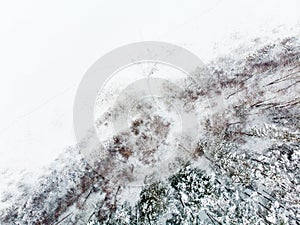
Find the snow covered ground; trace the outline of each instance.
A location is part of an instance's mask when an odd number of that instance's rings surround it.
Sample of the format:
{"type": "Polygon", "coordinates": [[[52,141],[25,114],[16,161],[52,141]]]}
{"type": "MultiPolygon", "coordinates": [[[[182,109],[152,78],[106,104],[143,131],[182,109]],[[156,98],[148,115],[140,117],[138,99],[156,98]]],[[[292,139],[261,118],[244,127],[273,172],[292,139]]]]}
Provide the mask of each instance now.
{"type": "Polygon", "coordinates": [[[24,2],[13,1],[9,3],[1,3],[1,54],[1,110],[0,149],[1,153],[0,164],[1,170],[24,170],[37,171],[50,163],[67,147],[75,144],[72,123],[72,108],[77,86],[89,66],[97,59],[107,52],[121,45],[137,41],[150,40],[165,41],[183,46],[198,55],[203,62],[207,63],[217,55],[229,54],[230,50],[241,47],[246,48],[250,44],[243,44],[251,42],[251,48],[267,43],[281,36],[294,34],[298,30],[295,26],[299,21],[298,11],[299,6],[298,1],[233,1],[192,1],[188,3],[175,3],[171,1],[144,3],[119,3],[117,9],[114,4],[94,1],[89,3],[59,2],[53,1],[47,4],[34,1],[24,2]],[[256,37],[262,38],[260,42],[253,42],[256,37]]]}
{"type": "MultiPolygon", "coordinates": [[[[2,3],[1,12],[1,50],[0,56],[2,63],[0,69],[2,81],[0,91],[1,105],[0,125],[0,210],[12,205],[23,204],[27,196],[37,196],[45,188],[57,190],[51,193],[60,195],[51,197],[53,202],[66,196],[71,187],[77,188],[84,174],[92,173],[73,147],[75,143],[73,132],[72,117],[73,103],[77,86],[88,67],[98,58],[107,52],[121,45],[136,41],[151,40],[165,41],[183,46],[198,55],[205,64],[225,69],[223,58],[227,58],[236,64],[231,66],[237,68],[239,64],[246,56],[271,43],[275,43],[285,38],[299,36],[299,3],[295,1],[228,1],[192,2],[188,3],[160,2],[126,4],[118,2],[117,8],[112,3],[92,2],[84,5],[79,3],[55,2],[44,4],[32,1],[31,3],[18,2],[18,8],[12,3],[2,3]],[[59,177],[55,187],[48,187],[47,179],[59,177]],[[70,177],[70,180],[63,181],[62,176],[70,177]],[[66,153],[67,146],[72,146],[66,153]],[[64,187],[63,182],[67,182],[64,187]]],[[[271,141],[248,139],[246,147],[252,149],[266,148],[271,141]]],[[[93,200],[84,201],[89,192],[88,187],[95,181],[89,180],[86,187],[81,187],[83,195],[78,197],[79,204],[93,204],[93,200]]],[[[266,121],[263,117],[258,121],[250,116],[246,126],[260,128],[266,121]]],[[[254,80],[261,88],[269,82],[273,81],[275,76],[259,81],[254,80]]],[[[239,96],[225,102],[225,107],[239,101],[239,96]]],[[[70,207],[66,203],[67,210],[64,215],[78,210],[74,205],[70,207]]],[[[297,99],[297,93],[286,95],[285,101],[297,99]]],[[[24,217],[30,210],[30,206],[25,206],[24,217]]],[[[271,90],[266,96],[277,98],[271,90]]],[[[130,189],[123,192],[127,199],[130,194],[130,189]]],[[[223,92],[224,96],[232,93],[230,89],[223,92]]],[[[50,196],[48,206],[52,205],[50,196]]],[[[276,55],[276,49],[272,54],[276,55]]],[[[46,202],[42,207],[47,206],[46,202]]]]}

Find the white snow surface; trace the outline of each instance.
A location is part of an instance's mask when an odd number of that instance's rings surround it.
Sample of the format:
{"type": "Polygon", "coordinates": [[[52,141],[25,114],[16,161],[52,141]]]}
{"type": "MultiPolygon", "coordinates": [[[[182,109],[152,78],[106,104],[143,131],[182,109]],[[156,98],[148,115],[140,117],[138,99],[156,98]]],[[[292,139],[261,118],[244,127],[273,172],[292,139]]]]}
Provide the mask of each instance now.
{"type": "MultiPolygon", "coordinates": [[[[7,66],[0,72],[4,74],[23,74],[7,80],[9,85],[1,89],[1,100],[4,99],[3,110],[1,117],[0,143],[0,211],[22,200],[22,193],[27,192],[34,192],[37,184],[43,177],[47,177],[47,173],[54,170],[61,171],[73,156],[72,150],[65,150],[70,146],[75,146],[76,142],[73,137],[72,116],[72,108],[77,85],[87,68],[98,58],[107,51],[126,43],[145,40],[155,40],[171,42],[187,48],[197,54],[203,62],[209,64],[218,58],[231,57],[237,62],[253,52],[269,43],[275,42],[289,36],[294,37],[299,36],[299,21],[298,10],[300,6],[298,1],[273,1],[256,1],[238,1],[214,1],[200,5],[195,10],[192,3],[185,7],[183,16],[178,11],[168,14],[168,10],[174,2],[163,3],[160,16],[152,21],[154,15],[146,13],[139,23],[135,17],[128,16],[121,34],[116,28],[113,32],[110,27],[121,27],[121,22],[113,21],[111,15],[106,15],[112,22],[107,24],[98,21],[106,20],[101,17],[104,6],[94,2],[85,6],[83,12],[83,20],[76,16],[82,6],[77,3],[74,11],[68,11],[67,15],[76,20],[75,24],[61,11],[53,22],[46,8],[54,9],[59,3],[44,5],[32,2],[32,7],[26,6],[26,11],[41,16],[49,29],[43,28],[43,33],[39,35],[44,38],[51,44],[46,47],[41,40],[33,50],[45,58],[43,62],[39,62],[32,52],[32,62],[26,67],[24,72],[17,68],[11,72],[7,66]],[[67,23],[73,37],[70,44],[62,48],[50,49],[61,41],[66,45],[71,37],[63,29],[67,23]],[[39,76],[47,77],[52,75],[56,78],[44,82],[39,76]],[[168,20],[159,25],[159,18],[164,18],[164,14],[168,20]],[[94,29],[102,26],[104,30],[95,32],[94,29]],[[56,42],[51,42],[52,35],[56,38],[56,42]],[[79,32],[80,28],[87,32],[83,34],[79,32]],[[97,39],[104,34],[106,39],[97,39]],[[78,46],[74,51],[69,52],[74,46],[78,46]],[[39,68],[33,69],[37,61],[39,68]],[[42,89],[49,84],[49,90],[42,89]],[[48,15],[41,15],[44,10],[48,15]],[[135,29],[130,28],[133,22],[135,29]],[[34,85],[39,87],[30,90],[34,85]],[[40,52],[44,48],[46,53],[40,52]],[[23,77],[29,75],[28,80],[23,77]],[[172,19],[179,15],[178,19],[172,19]]],[[[156,156],[159,160],[159,166],[146,166],[142,164],[135,158],[131,158],[130,164],[135,165],[135,180],[118,196],[122,200],[130,200],[132,204],[137,201],[136,194],[140,189],[146,175],[154,173],[159,175],[155,179],[163,179],[169,176],[173,171],[166,167],[181,153],[183,157],[190,156],[190,153],[173,145],[176,141],[176,136],[169,135],[166,144],[162,144],[156,156]]],[[[32,36],[34,26],[40,25],[36,20],[21,13],[20,17],[13,17],[15,23],[4,28],[10,34],[1,41],[1,47],[6,40],[10,45],[3,51],[9,55],[5,61],[9,66],[22,67],[29,61],[19,59],[13,63],[13,54],[20,53],[20,58],[24,58],[28,49],[25,45],[26,40],[33,44],[32,36]],[[16,42],[8,41],[12,35],[21,35],[24,31],[17,30],[26,23],[21,21],[24,16],[27,21],[26,26],[32,34],[27,36],[12,49],[8,49],[16,42]],[[32,20],[35,25],[28,25],[32,20]]],[[[104,97],[100,104],[96,103],[95,112],[101,114],[112,106],[107,96],[117,95],[130,81],[127,76],[120,76],[115,84],[102,93],[104,97]]],[[[270,140],[250,139],[244,146],[258,151],[270,145],[270,140]]],[[[173,123],[178,117],[175,112],[166,114],[156,112],[169,121],[173,121],[169,131],[175,133],[181,127],[179,122],[173,123]]],[[[137,68],[129,68],[130,77],[134,80],[145,71],[149,70],[149,65],[141,65],[137,68]]],[[[218,108],[210,108],[198,102],[198,117],[201,122],[201,109],[208,115],[210,110],[218,111],[218,108]]],[[[104,141],[111,139],[113,132],[111,128],[99,133],[99,137],[104,141]]],[[[146,7],[139,4],[139,16],[145,11],[156,11],[156,2],[146,7]]],[[[262,127],[267,126],[262,118],[258,121],[254,118],[247,125],[262,127]]],[[[202,158],[194,163],[206,170],[208,161],[202,158]]],[[[173,68],[158,68],[158,74],[162,71],[167,75],[170,71],[174,73],[173,68]]],[[[74,150],[74,165],[81,160],[76,150],[74,150]]],[[[87,204],[93,205],[93,198],[89,198],[87,204]]],[[[72,212],[75,208],[69,208],[64,215],[72,212]]],[[[223,104],[230,104],[237,99],[229,100],[223,104]]],[[[61,8],[68,8],[68,4],[63,3],[61,8]]],[[[6,14],[1,17],[11,18],[6,14]]],[[[225,107],[217,104],[221,109],[225,107]]],[[[68,187],[74,185],[67,183],[68,187]]],[[[269,81],[265,78],[262,82],[269,81]]],[[[214,100],[219,103],[219,98],[214,100]]],[[[271,92],[268,96],[273,97],[271,92]]],[[[124,5],[125,9],[130,7],[124,5]]],[[[2,60],[4,55],[0,54],[2,60]]]]}

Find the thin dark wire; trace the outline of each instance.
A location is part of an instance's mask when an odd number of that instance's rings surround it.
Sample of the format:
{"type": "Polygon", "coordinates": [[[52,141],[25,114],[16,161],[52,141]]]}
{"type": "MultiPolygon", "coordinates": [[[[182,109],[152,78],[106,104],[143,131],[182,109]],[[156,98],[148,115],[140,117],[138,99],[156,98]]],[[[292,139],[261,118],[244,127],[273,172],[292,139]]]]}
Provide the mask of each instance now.
{"type": "Polygon", "coordinates": [[[164,32],[159,34],[156,38],[159,39],[167,35],[167,34],[177,30],[186,25],[197,19],[198,19],[206,14],[210,12],[218,6],[222,1],[223,0],[219,0],[218,2],[213,5],[213,6],[197,15],[187,20],[181,24],[168,30],[164,32]]]}

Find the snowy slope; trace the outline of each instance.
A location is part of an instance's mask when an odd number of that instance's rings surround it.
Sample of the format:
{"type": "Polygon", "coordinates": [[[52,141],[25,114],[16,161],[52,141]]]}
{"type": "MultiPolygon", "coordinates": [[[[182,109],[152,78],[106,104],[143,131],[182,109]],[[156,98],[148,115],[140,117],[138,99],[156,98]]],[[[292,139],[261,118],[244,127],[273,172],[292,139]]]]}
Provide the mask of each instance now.
{"type": "MultiPolygon", "coordinates": [[[[267,203],[261,200],[256,200],[256,207],[250,209],[249,216],[257,210],[262,223],[275,223],[281,221],[287,224],[295,224],[299,219],[295,212],[299,209],[298,199],[299,189],[299,117],[299,67],[300,45],[297,37],[287,37],[253,49],[249,48],[236,50],[227,56],[216,58],[208,64],[208,69],[212,75],[209,85],[205,87],[199,87],[189,79],[182,80],[183,93],[170,86],[166,86],[169,100],[175,99],[186,103],[187,110],[193,109],[197,112],[202,131],[200,135],[197,149],[179,145],[183,142],[189,143],[188,137],[172,138],[172,129],[176,129],[176,117],[167,116],[167,109],[153,110],[149,105],[156,107],[158,103],[145,99],[140,103],[144,111],[130,121],[130,128],[115,136],[108,136],[104,141],[109,157],[92,168],[85,161],[75,149],[71,148],[55,161],[39,179],[30,181],[22,173],[19,179],[7,184],[8,189],[3,191],[1,197],[1,219],[3,223],[32,224],[49,224],[61,221],[62,224],[84,224],[94,217],[104,221],[114,208],[127,202],[133,206],[139,202],[139,192],[148,185],[166,179],[177,172],[185,162],[191,162],[193,167],[201,168],[210,176],[217,176],[222,182],[222,187],[232,187],[244,196],[255,194],[268,193],[263,198],[271,198],[276,207],[268,209],[266,214],[262,211],[265,206],[258,206],[267,203]],[[210,98],[210,105],[203,104],[203,96],[210,98]],[[287,193],[279,198],[278,192],[287,193]],[[203,116],[203,110],[207,111],[203,116]]],[[[113,122],[112,111],[122,112],[122,104],[108,108],[98,121],[97,125],[113,122]]],[[[188,202],[189,196],[182,196],[188,202]]],[[[224,218],[215,218],[216,222],[224,218]]],[[[225,218],[230,223],[231,219],[225,218]]],[[[9,177],[9,173],[3,175],[9,177]]]]}

